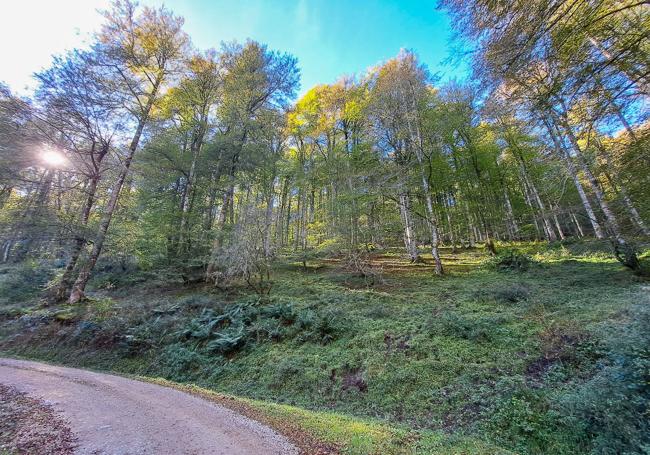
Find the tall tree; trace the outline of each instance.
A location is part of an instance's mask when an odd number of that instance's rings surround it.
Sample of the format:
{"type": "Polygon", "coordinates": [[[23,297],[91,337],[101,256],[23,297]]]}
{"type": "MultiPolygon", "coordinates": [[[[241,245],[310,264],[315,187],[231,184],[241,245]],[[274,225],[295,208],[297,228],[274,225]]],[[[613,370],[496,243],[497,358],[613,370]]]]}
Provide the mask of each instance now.
{"type": "Polygon", "coordinates": [[[130,115],[135,126],[135,130],[121,164],[121,170],[111,190],[111,195],[99,224],[99,229],[93,241],[93,246],[87,261],[83,264],[75,281],[69,299],[70,303],[75,303],[83,298],[85,287],[100,254],[125,181],[144,129],[150,119],[151,112],[161,93],[168,78],[178,71],[178,66],[189,42],[187,35],[182,31],[183,19],[176,16],[164,8],[154,9],[146,7],[138,15],[134,4],[127,2],[115,2],[113,10],[105,12],[105,23],[98,37],[98,43],[95,47],[96,63],[104,72],[102,81],[112,92],[121,95],[124,110],[130,115]]]}

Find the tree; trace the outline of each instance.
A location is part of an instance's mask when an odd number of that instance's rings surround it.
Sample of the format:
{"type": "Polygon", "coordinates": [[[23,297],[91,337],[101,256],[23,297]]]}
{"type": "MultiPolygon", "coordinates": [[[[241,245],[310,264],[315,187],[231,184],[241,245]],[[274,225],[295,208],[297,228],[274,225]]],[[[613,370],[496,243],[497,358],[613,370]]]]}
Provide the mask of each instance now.
{"type": "MultiPolygon", "coordinates": [[[[257,114],[266,109],[283,108],[295,94],[299,80],[299,71],[296,65],[296,59],[292,56],[268,50],[265,46],[250,40],[244,45],[235,44],[225,45],[221,55],[222,63],[225,72],[223,80],[223,97],[218,112],[219,120],[227,147],[222,155],[227,187],[224,193],[220,213],[217,221],[218,231],[212,250],[212,257],[216,255],[221,247],[229,211],[233,209],[235,192],[236,176],[241,164],[242,156],[247,150],[251,135],[258,125],[257,114]]],[[[205,277],[210,279],[217,264],[210,259],[205,277]]]]}
{"type": "Polygon", "coordinates": [[[117,99],[105,91],[93,62],[94,56],[88,52],[73,52],[62,58],[57,58],[49,69],[36,75],[40,84],[36,96],[40,106],[35,116],[45,127],[40,130],[51,131],[55,136],[60,150],[65,152],[68,165],[67,171],[72,173],[83,189],[84,198],[79,209],[78,221],[74,229],[73,241],[69,247],[65,269],[58,283],[52,287],[51,297],[55,300],[62,300],[68,295],[77,262],[87,241],[86,230],[92,209],[96,201],[96,193],[105,168],[104,161],[111,149],[114,136],[119,132],[120,126],[115,120],[114,112],[118,110],[117,99]]]}
{"type": "MultiPolygon", "coordinates": [[[[422,116],[430,95],[429,76],[426,70],[417,60],[413,53],[403,50],[398,56],[377,69],[372,81],[371,98],[375,106],[374,111],[383,129],[392,129],[387,134],[395,146],[393,152],[401,162],[414,154],[419,168],[422,194],[424,195],[426,211],[426,222],[429,229],[432,255],[434,261],[436,274],[442,274],[443,270],[439,252],[439,237],[437,223],[435,216],[431,191],[430,175],[425,172],[426,160],[430,151],[425,150],[425,141],[422,129],[422,116]]],[[[417,253],[414,244],[409,195],[401,190],[399,204],[404,226],[404,235],[405,243],[413,261],[417,260],[417,253]]]]}
{"type": "Polygon", "coordinates": [[[98,42],[95,48],[97,58],[95,62],[103,71],[102,83],[112,92],[120,95],[124,110],[131,116],[136,127],[121,165],[122,168],[111,190],[111,195],[99,224],[98,232],[93,241],[93,246],[87,261],[83,264],[75,281],[69,299],[70,303],[75,303],[83,298],[86,284],[101,252],[119,197],[144,129],[150,119],[151,112],[161,93],[168,78],[175,73],[188,44],[188,36],[182,31],[183,19],[175,16],[164,8],[156,9],[144,8],[141,14],[137,16],[134,4],[127,2],[116,2],[112,11],[105,12],[106,22],[98,37],[98,42]]]}

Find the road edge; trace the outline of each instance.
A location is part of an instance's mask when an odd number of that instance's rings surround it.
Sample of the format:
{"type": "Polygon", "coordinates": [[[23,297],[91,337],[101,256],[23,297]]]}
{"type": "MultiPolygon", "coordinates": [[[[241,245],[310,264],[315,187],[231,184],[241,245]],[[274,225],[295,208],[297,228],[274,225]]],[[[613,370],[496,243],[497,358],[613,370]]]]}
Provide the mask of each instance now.
{"type": "MultiPolygon", "coordinates": [[[[152,377],[126,373],[112,370],[103,370],[58,363],[43,359],[21,356],[0,351],[0,360],[7,359],[37,362],[58,367],[72,368],[102,374],[107,374],[173,389],[222,406],[234,412],[268,427],[284,437],[304,455],[338,455],[342,453],[340,446],[320,440],[314,435],[304,429],[297,423],[271,415],[253,401],[248,399],[224,394],[192,384],[186,384],[178,383],[157,377],[152,377]]],[[[276,403],[268,403],[270,407],[276,403]]]]}

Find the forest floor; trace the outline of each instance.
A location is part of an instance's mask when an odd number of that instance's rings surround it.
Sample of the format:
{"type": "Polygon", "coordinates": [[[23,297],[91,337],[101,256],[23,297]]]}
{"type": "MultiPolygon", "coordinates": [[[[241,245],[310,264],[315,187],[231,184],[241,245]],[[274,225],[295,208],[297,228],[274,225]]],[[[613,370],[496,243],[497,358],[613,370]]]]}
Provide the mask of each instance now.
{"type": "MultiPolygon", "coordinates": [[[[140,376],[214,399],[267,424],[305,445],[320,445],[319,452],[370,453],[620,453],[645,444],[643,410],[648,408],[647,369],[650,364],[650,283],[620,266],[610,255],[608,245],[600,242],[566,242],[553,244],[527,243],[500,246],[502,255],[491,259],[482,248],[442,253],[447,275],[436,278],[429,264],[409,264],[395,251],[383,251],[372,256],[376,274],[371,280],[351,273],[335,258],[309,261],[306,268],[287,259],[276,266],[270,301],[263,302],[244,288],[222,291],[203,285],[185,285],[173,270],[142,270],[127,264],[101,266],[92,283],[89,302],[78,306],[44,306],[39,298],[43,287],[57,272],[51,264],[35,263],[7,266],[0,270],[0,351],[3,355],[45,360],[61,364],[140,376]]],[[[643,259],[647,264],[650,252],[646,249],[643,259]]]]}

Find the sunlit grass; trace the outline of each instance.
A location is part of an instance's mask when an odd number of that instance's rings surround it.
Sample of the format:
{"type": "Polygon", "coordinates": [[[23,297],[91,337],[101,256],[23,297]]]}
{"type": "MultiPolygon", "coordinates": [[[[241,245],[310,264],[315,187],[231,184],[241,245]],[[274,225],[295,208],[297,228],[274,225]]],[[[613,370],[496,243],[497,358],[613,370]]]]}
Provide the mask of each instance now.
{"type": "MultiPolygon", "coordinates": [[[[3,343],[0,348],[13,353],[78,365],[192,383],[227,395],[243,397],[245,402],[279,421],[290,420],[316,438],[344,447],[349,453],[506,453],[506,448],[518,453],[537,444],[555,444],[555,453],[572,453],[571,430],[552,430],[539,442],[508,428],[500,437],[492,432],[497,409],[505,417],[514,412],[518,419],[529,419],[536,425],[561,425],[546,413],[559,392],[591,376],[601,356],[602,327],[625,322],[626,310],[643,299],[645,282],[607,255],[608,243],[590,243],[497,245],[502,253],[512,249],[532,260],[525,270],[498,271],[492,258],[481,248],[452,253],[442,250],[447,276],[435,276],[423,250],[425,263],[414,267],[403,257],[381,253],[377,258],[386,264],[381,280],[371,286],[343,270],[337,261],[317,262],[306,272],[300,264],[282,263],[275,272],[271,305],[287,305],[299,314],[334,314],[334,336],[325,340],[281,333],[297,328],[289,323],[277,326],[280,335],[272,339],[251,337],[242,348],[223,356],[195,347],[178,334],[206,307],[218,314],[226,305],[255,303],[257,298],[241,288],[224,294],[209,288],[160,290],[157,283],[128,277],[133,284],[117,289],[101,289],[93,301],[76,312],[67,306],[41,309],[32,301],[25,301],[26,314],[42,317],[59,312],[70,316],[53,324],[40,326],[18,344],[3,343]],[[89,338],[78,338],[80,321],[93,321],[98,331],[89,338]],[[147,342],[131,352],[123,344],[128,338],[147,342]],[[106,345],[91,344],[100,334],[106,345]],[[508,407],[512,397],[517,397],[514,411],[508,407]]],[[[3,325],[4,337],[13,333],[3,325]]],[[[103,277],[118,282],[121,278],[103,277]]]]}

